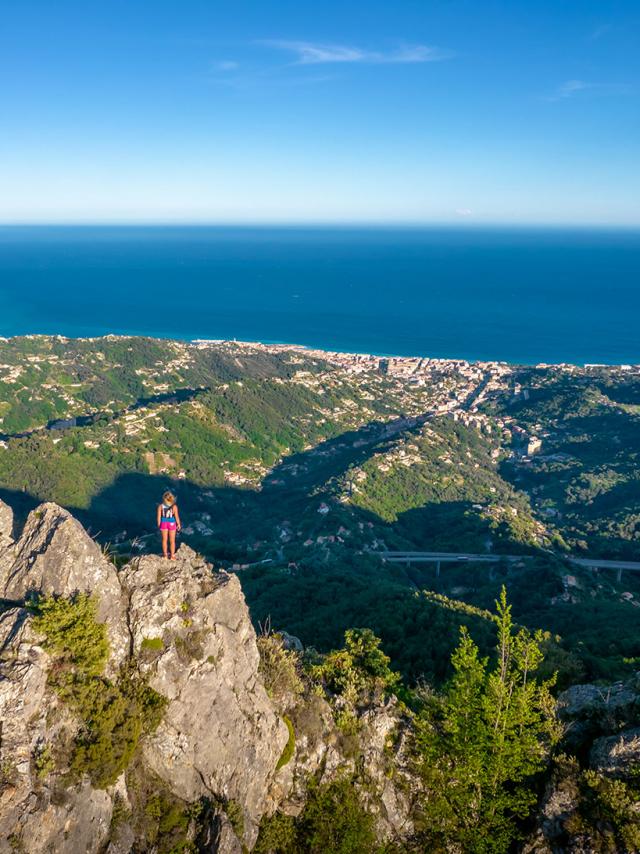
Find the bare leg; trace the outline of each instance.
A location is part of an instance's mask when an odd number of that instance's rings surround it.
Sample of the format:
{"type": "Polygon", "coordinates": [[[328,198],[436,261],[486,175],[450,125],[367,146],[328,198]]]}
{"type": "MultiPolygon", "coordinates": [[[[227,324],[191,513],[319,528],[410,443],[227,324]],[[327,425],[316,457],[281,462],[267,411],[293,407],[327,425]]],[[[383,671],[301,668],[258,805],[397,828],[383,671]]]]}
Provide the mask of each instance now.
{"type": "Polygon", "coordinates": [[[175,558],[176,530],[174,529],[169,531],[170,553],[170,560],[174,560],[175,558]]]}
{"type": "Polygon", "coordinates": [[[168,556],[168,549],[167,545],[168,535],[168,530],[161,530],[162,545],[162,549],[164,557],[167,558],[168,556]]]}

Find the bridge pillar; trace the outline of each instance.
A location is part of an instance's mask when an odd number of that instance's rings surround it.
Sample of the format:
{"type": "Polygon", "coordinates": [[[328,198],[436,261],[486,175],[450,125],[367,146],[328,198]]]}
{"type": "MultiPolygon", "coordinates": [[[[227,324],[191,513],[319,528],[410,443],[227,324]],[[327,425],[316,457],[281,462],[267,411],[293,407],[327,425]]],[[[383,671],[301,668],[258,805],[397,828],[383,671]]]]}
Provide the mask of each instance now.
{"type": "Polygon", "coordinates": [[[440,577],[440,573],[441,563],[439,559],[436,563],[436,577],[438,578],[440,577]]]}
{"type": "Polygon", "coordinates": [[[622,579],[622,574],[623,570],[622,568],[618,568],[617,573],[617,582],[620,583],[622,579]]]}

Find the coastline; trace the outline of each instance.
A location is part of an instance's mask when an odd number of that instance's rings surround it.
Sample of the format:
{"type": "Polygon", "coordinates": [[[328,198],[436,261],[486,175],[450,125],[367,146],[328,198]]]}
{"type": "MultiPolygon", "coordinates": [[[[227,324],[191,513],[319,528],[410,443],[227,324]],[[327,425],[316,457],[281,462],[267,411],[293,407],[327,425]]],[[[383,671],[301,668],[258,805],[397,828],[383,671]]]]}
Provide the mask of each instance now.
{"type": "Polygon", "coordinates": [[[390,360],[409,363],[422,362],[431,364],[454,365],[500,366],[512,369],[516,368],[533,369],[600,370],[640,371],[640,362],[612,363],[607,362],[587,363],[562,361],[558,362],[538,362],[512,361],[505,359],[468,358],[460,356],[435,356],[422,353],[405,354],[332,348],[299,343],[269,340],[249,340],[233,338],[186,338],[178,336],[125,333],[106,333],[102,335],[88,335],[72,336],[59,333],[27,333],[7,336],[0,334],[0,342],[9,342],[21,339],[54,339],[60,342],[69,341],[90,341],[144,339],[155,341],[167,341],[196,347],[219,346],[233,346],[276,351],[290,350],[320,357],[347,357],[359,360],[390,360]]]}

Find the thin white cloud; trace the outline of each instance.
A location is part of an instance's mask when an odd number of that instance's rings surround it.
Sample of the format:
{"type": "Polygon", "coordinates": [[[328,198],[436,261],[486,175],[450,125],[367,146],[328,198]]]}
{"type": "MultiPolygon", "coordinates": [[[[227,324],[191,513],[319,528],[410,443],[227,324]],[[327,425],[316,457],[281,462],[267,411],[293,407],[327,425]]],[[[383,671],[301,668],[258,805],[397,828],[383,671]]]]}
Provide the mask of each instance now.
{"type": "Polygon", "coordinates": [[[234,60],[221,60],[215,62],[214,65],[215,70],[226,72],[233,71],[237,70],[240,66],[238,62],[234,60]]]}
{"type": "Polygon", "coordinates": [[[469,208],[460,208],[455,211],[456,215],[463,218],[467,218],[473,215],[473,211],[469,208]]]}
{"type": "Polygon", "coordinates": [[[627,84],[615,83],[592,83],[577,79],[572,79],[565,82],[559,86],[552,95],[544,97],[543,100],[550,102],[556,102],[569,99],[579,94],[588,90],[591,95],[599,97],[608,97],[623,96],[634,94],[637,90],[633,87],[627,84]]]}
{"type": "Polygon", "coordinates": [[[612,24],[605,24],[595,28],[589,36],[588,41],[592,42],[597,41],[612,30],[612,24]]]}
{"type": "Polygon", "coordinates": [[[551,96],[547,96],[545,100],[553,102],[568,99],[580,92],[592,88],[593,84],[588,83],[582,80],[576,79],[572,79],[566,81],[557,87],[556,91],[551,96]]]}
{"type": "Polygon", "coordinates": [[[586,89],[590,88],[590,84],[584,81],[575,79],[567,81],[560,86],[557,91],[557,95],[562,98],[566,98],[586,89]]]}
{"type": "Polygon", "coordinates": [[[320,43],[290,40],[269,40],[260,42],[263,45],[294,54],[296,65],[336,64],[341,63],[385,64],[410,64],[440,61],[453,57],[452,52],[424,45],[407,45],[395,50],[387,52],[372,51],[349,45],[320,43]]]}

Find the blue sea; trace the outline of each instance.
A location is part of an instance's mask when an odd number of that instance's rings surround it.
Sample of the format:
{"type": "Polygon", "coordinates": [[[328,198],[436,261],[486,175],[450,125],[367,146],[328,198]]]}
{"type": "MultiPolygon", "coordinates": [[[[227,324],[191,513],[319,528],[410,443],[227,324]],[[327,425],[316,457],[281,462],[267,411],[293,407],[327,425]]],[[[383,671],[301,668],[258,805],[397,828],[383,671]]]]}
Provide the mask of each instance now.
{"type": "Polygon", "coordinates": [[[0,334],[57,333],[69,336],[92,336],[113,333],[179,338],[220,338],[297,344],[353,352],[505,360],[511,362],[640,363],[640,231],[538,229],[143,227],[42,227],[0,227],[0,334]]]}

